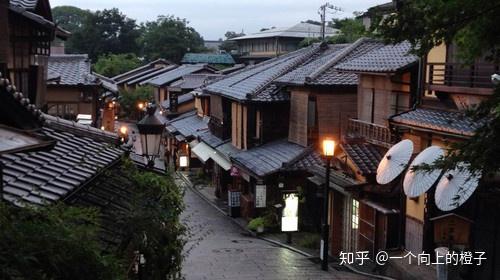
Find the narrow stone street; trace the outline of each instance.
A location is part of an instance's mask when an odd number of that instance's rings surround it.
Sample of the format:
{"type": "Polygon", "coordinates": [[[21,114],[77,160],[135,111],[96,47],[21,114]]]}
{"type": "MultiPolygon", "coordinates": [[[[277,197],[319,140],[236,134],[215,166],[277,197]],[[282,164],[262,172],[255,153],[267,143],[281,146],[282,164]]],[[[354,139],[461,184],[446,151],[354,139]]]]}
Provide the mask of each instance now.
{"type": "Polygon", "coordinates": [[[183,265],[183,275],[187,280],[206,279],[267,279],[272,280],[315,279],[368,279],[359,275],[348,272],[332,269],[328,272],[321,271],[319,265],[315,264],[305,257],[288,249],[279,247],[260,239],[249,236],[229,219],[230,218],[219,212],[185,185],[180,179],[176,182],[185,189],[185,198],[186,209],[182,218],[191,231],[189,240],[185,247],[186,258],[183,265]]]}

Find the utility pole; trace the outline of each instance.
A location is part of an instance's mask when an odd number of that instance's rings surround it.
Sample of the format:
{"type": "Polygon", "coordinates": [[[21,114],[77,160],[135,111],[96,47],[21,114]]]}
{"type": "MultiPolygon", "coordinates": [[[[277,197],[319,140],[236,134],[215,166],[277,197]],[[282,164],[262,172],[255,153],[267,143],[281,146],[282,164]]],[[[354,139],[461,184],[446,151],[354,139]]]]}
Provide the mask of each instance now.
{"type": "Polygon", "coordinates": [[[337,6],[335,6],[327,2],[319,8],[318,13],[320,15],[321,21],[321,37],[322,41],[325,41],[326,25],[326,16],[327,10],[332,10],[332,13],[337,13],[335,12],[343,11],[343,9],[337,6]]]}

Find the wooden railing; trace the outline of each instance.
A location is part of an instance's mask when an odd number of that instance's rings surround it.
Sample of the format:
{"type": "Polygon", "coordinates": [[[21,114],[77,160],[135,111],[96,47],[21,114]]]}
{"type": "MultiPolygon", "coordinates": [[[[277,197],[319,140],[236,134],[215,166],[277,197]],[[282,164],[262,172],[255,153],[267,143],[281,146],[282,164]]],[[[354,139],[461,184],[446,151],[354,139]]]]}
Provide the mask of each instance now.
{"type": "Polygon", "coordinates": [[[427,63],[427,70],[429,74],[429,85],[439,85],[459,87],[480,88],[492,88],[495,86],[491,81],[491,75],[495,73],[499,73],[499,67],[498,65],[483,63],[478,63],[470,65],[466,65],[458,63],[427,63]]]}
{"type": "Polygon", "coordinates": [[[348,123],[348,129],[347,134],[349,137],[364,138],[367,142],[384,147],[388,147],[392,146],[394,140],[392,136],[391,132],[389,128],[384,126],[372,123],[354,119],[350,119],[348,123]]]}

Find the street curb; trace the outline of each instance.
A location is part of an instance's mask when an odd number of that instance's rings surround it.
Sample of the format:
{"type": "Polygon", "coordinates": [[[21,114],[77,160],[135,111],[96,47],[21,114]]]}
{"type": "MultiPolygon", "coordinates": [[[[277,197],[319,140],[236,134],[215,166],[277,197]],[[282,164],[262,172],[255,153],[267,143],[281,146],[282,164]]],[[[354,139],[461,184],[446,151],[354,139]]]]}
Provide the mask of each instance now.
{"type": "Polygon", "coordinates": [[[228,218],[235,224],[243,230],[252,236],[260,239],[270,243],[277,246],[282,247],[309,258],[313,256],[303,251],[288,245],[281,242],[264,237],[258,235],[254,232],[250,230],[243,226],[225,212],[209,199],[205,197],[202,193],[197,190],[190,181],[184,174],[177,172],[179,176],[190,189],[205,201],[208,203],[218,211],[228,218]]]}
{"type": "MultiPolygon", "coordinates": [[[[227,213],[206,197],[194,187],[190,180],[183,174],[177,171],[176,173],[186,185],[186,186],[219,212],[225,216],[229,218],[229,220],[235,224],[243,230],[252,236],[260,239],[272,244],[289,250],[304,256],[308,258],[315,257],[308,253],[293,247],[281,242],[267,238],[259,236],[254,232],[249,230],[227,214],[227,213]]],[[[347,268],[353,273],[374,278],[378,279],[389,280],[396,280],[386,276],[369,274],[369,273],[362,272],[349,265],[343,265],[347,268]]],[[[335,269],[334,267],[330,265],[330,268],[335,269]]]]}

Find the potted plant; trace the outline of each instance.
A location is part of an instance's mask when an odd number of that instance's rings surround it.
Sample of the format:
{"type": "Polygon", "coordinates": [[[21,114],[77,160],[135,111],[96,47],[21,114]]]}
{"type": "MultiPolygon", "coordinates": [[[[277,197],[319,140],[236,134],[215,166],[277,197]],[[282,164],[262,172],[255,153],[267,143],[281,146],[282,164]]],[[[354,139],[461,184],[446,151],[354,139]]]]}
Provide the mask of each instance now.
{"type": "Polygon", "coordinates": [[[263,217],[258,217],[253,219],[248,223],[248,224],[247,228],[258,233],[264,233],[265,221],[263,217]]]}

